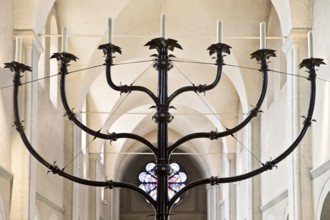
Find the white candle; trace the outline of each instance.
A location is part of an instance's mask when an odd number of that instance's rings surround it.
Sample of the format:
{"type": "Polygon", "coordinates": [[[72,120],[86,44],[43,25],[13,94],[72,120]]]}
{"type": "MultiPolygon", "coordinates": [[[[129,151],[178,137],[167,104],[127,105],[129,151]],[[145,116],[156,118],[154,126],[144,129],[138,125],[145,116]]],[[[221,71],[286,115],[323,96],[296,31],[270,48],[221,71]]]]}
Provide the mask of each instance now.
{"type": "Polygon", "coordinates": [[[314,54],[313,56],[313,33],[314,32],[310,31],[308,33],[308,58],[313,58],[314,54]]]}
{"type": "Polygon", "coordinates": [[[108,43],[111,44],[112,42],[112,20],[111,16],[108,20],[108,43]]]}
{"type": "Polygon", "coordinates": [[[165,14],[161,14],[161,27],[160,31],[161,35],[159,35],[163,38],[165,38],[165,14]]]}
{"type": "Polygon", "coordinates": [[[264,22],[260,22],[260,49],[266,49],[266,23],[264,22]]]}
{"type": "Polygon", "coordinates": [[[62,29],[62,52],[66,52],[67,50],[67,27],[64,26],[62,29]]]}
{"type": "Polygon", "coordinates": [[[13,59],[17,62],[19,62],[18,58],[19,60],[18,56],[19,58],[19,37],[16,37],[15,44],[16,42],[15,47],[15,59],[13,59]]]}
{"type": "Polygon", "coordinates": [[[19,43],[18,50],[18,60],[17,61],[21,63],[22,61],[22,37],[19,37],[18,39],[19,43]]]}
{"type": "Polygon", "coordinates": [[[223,30],[222,22],[221,20],[217,20],[217,24],[216,29],[217,27],[216,43],[223,43],[223,33],[222,28],[223,30]]]}

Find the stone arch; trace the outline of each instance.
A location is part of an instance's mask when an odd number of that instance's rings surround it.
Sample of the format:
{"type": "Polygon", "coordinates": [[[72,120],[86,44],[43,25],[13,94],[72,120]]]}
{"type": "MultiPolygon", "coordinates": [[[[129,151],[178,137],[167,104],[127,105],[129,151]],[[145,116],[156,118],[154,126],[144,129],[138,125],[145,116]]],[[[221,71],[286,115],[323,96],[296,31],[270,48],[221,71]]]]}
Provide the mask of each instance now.
{"type": "Polygon", "coordinates": [[[272,3],[278,15],[280,21],[282,33],[284,35],[288,35],[292,27],[291,10],[290,6],[290,2],[286,0],[272,0],[272,3]]]}
{"type": "Polygon", "coordinates": [[[320,220],[326,220],[330,218],[330,193],[328,193],[325,199],[323,204],[321,213],[320,218],[320,220]]]}
{"type": "Polygon", "coordinates": [[[282,35],[287,36],[288,36],[293,28],[311,28],[312,24],[312,8],[313,1],[309,0],[272,0],[272,3],[278,15],[280,21],[282,33],[282,35]]]}
{"type": "Polygon", "coordinates": [[[47,21],[47,18],[49,15],[50,14],[55,2],[55,0],[46,1],[40,0],[35,0],[36,2],[34,9],[35,13],[35,20],[34,18],[35,24],[35,28],[38,33],[41,33],[47,21]]]}
{"type": "MultiPolygon", "coordinates": [[[[206,186],[200,186],[186,193],[181,201],[172,208],[171,213],[171,219],[206,219],[207,215],[207,199],[206,186]],[[185,214],[181,214],[181,212],[186,210],[185,214]],[[176,211],[180,214],[175,215],[176,211]],[[197,202],[200,205],[196,205],[197,202]]],[[[137,219],[154,219],[152,207],[138,194],[129,190],[121,188],[120,193],[121,210],[120,211],[121,215],[120,219],[131,219],[128,217],[133,215],[137,219]],[[136,210],[140,210],[137,213],[136,210]]],[[[140,155],[130,161],[126,167],[121,170],[127,174],[122,176],[122,181],[132,183],[135,185],[139,185],[138,176],[140,172],[144,170],[145,165],[154,159],[151,155],[140,155]]],[[[173,161],[177,162],[180,166],[180,170],[186,173],[188,177],[188,181],[190,181],[202,178],[202,171],[191,156],[185,156],[183,159],[181,155],[173,158],[173,161]]]]}
{"type": "Polygon", "coordinates": [[[14,2],[14,7],[16,12],[18,13],[15,13],[14,25],[16,29],[32,29],[36,31],[37,33],[41,33],[42,32],[48,17],[49,13],[51,10],[54,4],[55,0],[46,1],[40,0],[22,0],[18,2],[14,2]]]}
{"type": "MultiPolygon", "coordinates": [[[[240,72],[238,68],[231,68],[224,72],[223,80],[229,83],[232,89],[236,93],[237,99],[240,103],[240,107],[242,112],[248,112],[248,103],[246,94],[245,90],[245,86],[240,72]]],[[[133,129],[138,129],[138,134],[143,135],[147,134],[151,131],[145,131],[148,123],[152,123],[149,127],[153,127],[153,122],[151,120],[152,115],[147,115],[147,113],[145,117],[138,117],[138,121],[133,120],[129,120],[130,125],[123,123],[126,128],[125,132],[129,132],[136,131],[133,129]],[[148,121],[144,119],[148,116],[148,121]]],[[[135,101],[131,107],[131,104],[126,104],[126,108],[133,112],[137,108],[145,107],[146,110],[151,106],[144,98],[145,94],[138,94],[134,100],[143,100],[139,106],[135,101]],[[138,106],[135,109],[133,105],[138,106]]],[[[118,95],[113,98],[106,96],[110,94],[102,94],[103,98],[108,101],[113,102],[112,106],[118,106],[121,102],[123,98],[118,95]]],[[[128,151],[123,149],[127,142],[132,143],[129,141],[121,142],[113,142],[112,144],[114,151],[128,151]]],[[[109,132],[115,132],[119,130],[115,127],[116,121],[124,117],[115,115],[111,117],[111,120],[107,121],[108,124],[112,124],[111,131],[109,132]]],[[[102,140],[98,145],[90,146],[89,150],[93,149],[93,152],[100,152],[104,143],[102,140]]],[[[237,62],[234,57],[229,57],[228,59],[231,64],[237,65],[237,62]]],[[[222,145],[224,153],[228,152],[226,143],[222,140],[222,145]]],[[[188,106],[188,105],[184,108],[190,108],[190,111],[198,111],[196,106],[188,106]]],[[[94,83],[98,88],[100,85],[95,79],[91,85],[91,90],[93,90],[94,83]]],[[[120,163],[115,163],[113,160],[119,161],[112,158],[112,164],[117,164],[114,166],[121,167],[120,163]]],[[[105,77],[103,75],[99,75],[96,79],[98,80],[105,77]]],[[[206,159],[205,162],[200,162],[206,164],[210,162],[210,160],[206,159]]],[[[86,77],[94,75],[92,74],[87,74],[86,77]]],[[[208,173],[211,169],[205,168],[208,173]]],[[[210,124],[212,123],[208,118],[207,120],[210,124]]],[[[199,111],[202,112],[202,110],[199,111]]]]}
{"type": "Polygon", "coordinates": [[[329,219],[330,215],[330,178],[329,178],[324,185],[324,186],[319,197],[317,206],[316,217],[317,220],[324,220],[329,219]]]}
{"type": "MultiPolygon", "coordinates": [[[[206,154],[202,157],[197,157],[196,154],[195,162],[203,169],[202,172],[205,178],[214,175],[218,175],[219,171],[217,171],[218,165],[220,166],[221,159],[216,159],[219,164],[215,165],[213,156],[227,153],[227,145],[226,140],[205,140],[199,139],[188,145],[178,147],[177,150],[187,151],[186,152],[199,154],[210,153],[209,151],[212,147],[214,155],[206,154]],[[201,146],[206,146],[203,148],[199,147],[201,146]]],[[[139,143],[134,144],[131,140],[127,140],[117,141],[112,143],[111,146],[107,145],[107,149],[111,148],[111,163],[113,168],[108,169],[108,174],[114,172],[115,179],[121,179],[120,173],[113,171],[126,167],[127,161],[126,152],[136,152],[140,153],[146,151],[146,147],[139,146],[139,143]],[[119,156],[114,156],[117,152],[119,156]]],[[[119,124],[124,125],[127,131],[139,134],[147,139],[152,143],[156,143],[157,142],[156,138],[157,136],[154,124],[155,123],[151,120],[153,113],[150,114],[134,116],[139,118],[137,119],[127,119],[125,123],[121,123],[119,124]]],[[[182,126],[175,129],[169,128],[169,137],[174,138],[171,140],[176,140],[188,133],[182,131],[194,132],[195,130],[187,128],[195,126],[190,120],[180,120],[180,122],[172,122],[174,127],[178,123],[182,126]]],[[[190,109],[189,107],[175,106],[179,108],[186,108],[190,111],[199,114],[198,109],[190,109]]],[[[212,121],[206,118],[202,120],[208,120],[208,125],[212,125],[212,121]]],[[[147,108],[151,105],[141,106],[147,108]]],[[[99,146],[101,148],[103,144],[103,141],[99,146]]],[[[203,128],[207,131],[204,127],[200,126],[199,129],[203,128]]],[[[116,131],[117,127],[114,127],[114,131],[116,131]]],[[[141,109],[140,105],[137,109],[141,109]]],[[[135,109],[131,111],[135,112],[135,109]]]]}

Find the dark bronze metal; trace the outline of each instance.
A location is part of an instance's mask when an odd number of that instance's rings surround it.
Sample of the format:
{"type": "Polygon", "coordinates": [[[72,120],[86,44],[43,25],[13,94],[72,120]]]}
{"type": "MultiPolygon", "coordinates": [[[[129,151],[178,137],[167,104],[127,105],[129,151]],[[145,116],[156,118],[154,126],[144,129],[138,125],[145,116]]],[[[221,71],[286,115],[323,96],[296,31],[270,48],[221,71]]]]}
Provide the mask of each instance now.
{"type": "Polygon", "coordinates": [[[152,151],[155,157],[156,163],[154,170],[158,180],[157,187],[157,201],[153,200],[151,196],[141,189],[133,184],[121,182],[116,182],[112,180],[98,181],[83,179],[66,173],[64,169],[59,168],[55,163],[51,164],[36,152],[26,136],[24,129],[19,116],[18,97],[18,91],[21,84],[20,80],[22,74],[26,71],[32,71],[31,67],[25,65],[17,62],[5,63],[5,68],[9,68],[14,74],[14,88],[13,99],[15,122],[15,126],[28,150],[39,162],[45,166],[53,173],[75,182],[90,186],[110,188],[118,187],[127,188],[137,192],[143,196],[151,205],[155,211],[155,218],[158,220],[167,220],[174,202],[184,193],[194,187],[207,184],[214,185],[225,183],[235,182],[247,179],[260,174],[265,171],[270,170],[289,155],[298,145],[303,138],[313,120],[312,119],[315,104],[316,88],[316,79],[315,66],[319,66],[324,63],[322,59],[316,58],[305,59],[300,65],[300,68],[307,67],[309,74],[309,79],[311,86],[311,90],[309,108],[299,135],[289,148],[276,158],[265,163],[259,168],[245,174],[229,177],[212,177],[195,181],[188,184],[181,190],[170,200],[168,198],[168,178],[172,172],[170,165],[170,157],[174,150],[189,140],[200,138],[207,138],[212,140],[231,135],[238,131],[248,124],[252,119],[258,115],[266,94],[268,79],[268,59],[276,56],[275,50],[265,49],[258,50],[251,54],[251,59],[256,59],[260,64],[260,69],[263,79],[261,92],[258,100],[255,106],[244,120],[234,127],[221,132],[216,131],[192,133],[181,138],[170,146],[168,142],[168,124],[173,120],[173,116],[169,112],[171,102],[179,95],[186,92],[194,92],[203,93],[216,87],[220,81],[225,54],[230,54],[230,46],[222,43],[212,44],[208,49],[211,56],[215,53],[217,69],[216,76],[213,82],[208,85],[195,85],[183,87],[168,95],[168,72],[173,66],[171,58],[175,57],[167,52],[182,48],[175,39],[154,38],[144,46],[149,46],[149,49],[156,49],[158,53],[151,56],[155,58],[154,67],[158,72],[158,91],[157,95],[148,89],[142,86],[128,85],[117,85],[112,81],[111,72],[111,66],[113,66],[113,53],[121,53],[121,48],[112,44],[106,44],[100,45],[98,49],[102,50],[106,58],[105,63],[106,77],[109,87],[121,93],[128,93],[136,91],[145,93],[152,99],[155,105],[156,112],[152,118],[157,124],[157,144],[155,146],[147,140],[139,135],[128,133],[102,133],[101,130],[95,131],[82,124],[77,118],[67,102],[65,88],[65,77],[68,72],[68,66],[71,61],[76,61],[78,58],[72,54],[66,53],[56,53],[50,58],[55,58],[61,63],[60,70],[61,77],[60,84],[60,90],[62,102],[67,115],[70,120],[85,132],[95,137],[113,141],[122,138],[132,139],[140,142],[152,151]]]}

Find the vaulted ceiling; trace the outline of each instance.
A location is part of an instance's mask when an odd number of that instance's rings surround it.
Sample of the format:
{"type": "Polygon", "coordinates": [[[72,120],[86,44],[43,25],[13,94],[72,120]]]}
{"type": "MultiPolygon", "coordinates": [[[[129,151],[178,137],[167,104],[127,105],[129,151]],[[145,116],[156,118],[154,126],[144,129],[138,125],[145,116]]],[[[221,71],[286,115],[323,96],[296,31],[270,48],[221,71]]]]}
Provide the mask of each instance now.
{"type": "MultiPolygon", "coordinates": [[[[166,38],[177,39],[183,49],[172,52],[178,60],[214,63],[214,59],[208,55],[207,48],[216,41],[216,22],[219,18],[223,22],[224,42],[232,47],[232,53],[225,58],[225,63],[235,65],[258,67],[255,61],[251,61],[249,54],[259,49],[259,22],[267,21],[272,6],[270,0],[124,0],[120,1],[110,0],[87,1],[75,0],[56,0],[56,7],[59,26],[67,26],[69,35],[69,52],[79,57],[79,61],[71,66],[71,69],[81,69],[105,63],[102,51],[96,50],[99,45],[107,42],[107,23],[110,16],[113,21],[113,43],[122,48],[122,55],[116,53],[114,61],[117,65],[112,68],[113,76],[116,83],[148,86],[152,91],[157,92],[157,72],[152,66],[150,55],[156,53],[143,46],[150,40],[160,36],[160,14],[166,14],[166,38]],[[143,62],[135,64],[125,65],[125,63],[134,61],[143,62]]],[[[224,74],[218,88],[205,94],[189,93],[177,98],[173,104],[177,110],[171,110],[175,118],[169,125],[174,137],[198,131],[209,131],[233,126],[245,116],[249,109],[249,104],[254,105],[260,90],[260,77],[258,73],[248,74],[250,70],[234,68],[229,65],[224,68],[224,74]]],[[[77,105],[81,108],[86,98],[87,103],[88,123],[96,128],[102,127],[117,132],[128,130],[143,135],[151,135],[155,132],[156,127],[151,118],[155,111],[148,108],[153,105],[150,98],[140,93],[126,95],[111,91],[105,80],[104,67],[100,67],[84,71],[69,78],[72,100],[77,100],[77,105]]],[[[169,73],[169,94],[179,87],[194,84],[206,84],[212,82],[216,72],[216,65],[201,65],[189,63],[174,62],[174,67],[169,73]]],[[[235,140],[227,140],[221,144],[228,145],[226,151],[235,151],[236,147],[235,140]]],[[[194,143],[195,147],[203,143],[194,143]]]]}

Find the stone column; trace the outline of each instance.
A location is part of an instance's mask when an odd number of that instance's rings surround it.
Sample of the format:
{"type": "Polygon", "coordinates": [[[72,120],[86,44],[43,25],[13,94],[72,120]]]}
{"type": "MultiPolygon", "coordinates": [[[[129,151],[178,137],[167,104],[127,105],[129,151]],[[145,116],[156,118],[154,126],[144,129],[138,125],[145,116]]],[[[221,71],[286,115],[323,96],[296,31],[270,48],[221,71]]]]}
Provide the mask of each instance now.
{"type": "MultiPolygon", "coordinates": [[[[12,154],[14,158],[12,161],[13,172],[19,175],[15,175],[13,186],[13,199],[11,207],[11,219],[35,219],[36,201],[36,161],[27,151],[24,145],[20,141],[18,135],[14,134],[13,139],[13,145],[17,142],[21,143],[12,150],[12,154]]],[[[37,146],[38,134],[38,128],[36,123],[38,111],[38,85],[33,83],[29,83],[22,87],[21,90],[20,97],[21,119],[24,120],[24,125],[27,136],[33,146],[37,146]]],[[[21,82],[30,81],[38,77],[38,62],[42,50],[38,40],[34,32],[32,31],[23,31],[18,34],[23,39],[22,50],[22,60],[21,62],[32,67],[34,71],[30,72],[25,72],[21,82]]]]}
{"type": "MultiPolygon", "coordinates": [[[[288,161],[289,175],[288,180],[289,218],[293,220],[306,220],[314,218],[313,213],[312,181],[310,175],[310,171],[312,166],[311,149],[311,135],[308,131],[301,143],[289,157],[288,161]]],[[[288,92],[288,106],[291,106],[290,116],[291,120],[286,124],[292,129],[291,142],[295,140],[301,129],[303,122],[301,116],[307,115],[307,110],[310,90],[309,85],[309,81],[296,77],[288,76],[287,80],[288,92]]],[[[307,76],[306,69],[300,70],[298,66],[302,59],[307,58],[307,30],[293,30],[285,43],[284,48],[287,58],[288,68],[288,72],[297,75],[307,76]]]]}
{"type": "MultiPolygon", "coordinates": [[[[32,83],[26,84],[27,96],[26,95],[27,104],[26,102],[27,109],[26,113],[27,115],[26,132],[29,133],[30,141],[33,146],[37,147],[38,141],[38,123],[36,123],[37,119],[38,111],[38,84],[32,83]]],[[[33,67],[32,73],[26,73],[25,79],[28,81],[38,78],[38,63],[41,52],[40,45],[36,45],[37,40],[35,38],[34,33],[30,32],[27,36],[23,38],[22,52],[23,56],[22,62],[33,67]]],[[[29,192],[30,196],[29,203],[29,219],[35,219],[36,203],[36,165],[37,161],[29,155],[30,161],[30,187],[29,192]]]]}
{"type": "MultiPolygon", "coordinates": [[[[217,220],[223,220],[230,219],[230,210],[232,207],[230,202],[236,200],[236,193],[233,200],[231,200],[231,197],[230,188],[232,184],[220,184],[217,188],[217,194],[219,195],[217,201],[217,210],[218,208],[217,216],[217,220]]],[[[236,154],[232,153],[228,153],[230,154],[223,154],[221,161],[221,176],[224,177],[230,176],[231,170],[234,170],[235,174],[236,172],[236,154]],[[235,157],[235,161],[230,160],[235,157]]]]}
{"type": "MultiPolygon", "coordinates": [[[[252,134],[251,143],[251,151],[256,158],[253,157],[251,155],[251,169],[253,170],[259,167],[260,167],[260,163],[261,162],[256,159],[257,158],[261,159],[262,134],[261,127],[261,118],[260,114],[258,117],[254,119],[251,123],[251,136],[252,134]]],[[[257,175],[249,180],[251,184],[250,191],[251,189],[251,219],[256,220],[260,220],[262,219],[262,215],[261,210],[260,208],[262,204],[261,197],[261,175],[257,175]]]]}
{"type": "Polygon", "coordinates": [[[227,216],[226,207],[225,192],[225,185],[220,185],[216,187],[217,198],[216,205],[216,219],[218,220],[220,220],[229,219],[225,216],[227,216]]]}
{"type": "Polygon", "coordinates": [[[111,220],[119,220],[120,218],[120,188],[115,188],[111,190],[111,195],[110,197],[111,201],[110,206],[111,212],[111,220]]]}
{"type": "Polygon", "coordinates": [[[217,199],[216,186],[206,186],[207,192],[207,219],[210,220],[216,220],[216,216],[217,210],[216,211],[217,205],[217,199]]]}
{"type": "MultiPolygon", "coordinates": [[[[232,183],[228,185],[229,188],[228,197],[227,197],[229,201],[229,219],[236,219],[237,205],[237,185],[232,183]]],[[[228,165],[229,171],[229,176],[235,176],[237,175],[236,164],[236,153],[229,153],[231,154],[227,154],[228,165]]]]}
{"type": "MultiPolygon", "coordinates": [[[[75,183],[71,181],[64,181],[64,191],[65,199],[63,202],[65,208],[64,219],[66,220],[77,219],[77,214],[78,210],[77,203],[77,193],[78,183],[75,183]]],[[[66,119],[64,122],[65,135],[64,140],[64,161],[71,161],[75,154],[76,155],[77,155],[77,140],[74,138],[77,136],[75,131],[76,127],[70,120],[66,119]]],[[[72,163],[72,166],[68,166],[66,169],[67,172],[73,174],[74,176],[78,176],[77,167],[78,160],[74,160],[72,163]]],[[[79,145],[81,143],[79,142],[78,142],[79,145]]]]}
{"type": "MultiPolygon", "coordinates": [[[[99,219],[100,213],[100,203],[101,201],[100,196],[99,187],[90,187],[89,194],[89,200],[88,198],[89,204],[89,219],[99,219]]],[[[100,170],[100,165],[101,158],[99,154],[100,153],[90,153],[89,156],[89,177],[94,180],[98,179],[98,174],[100,170]]]]}

